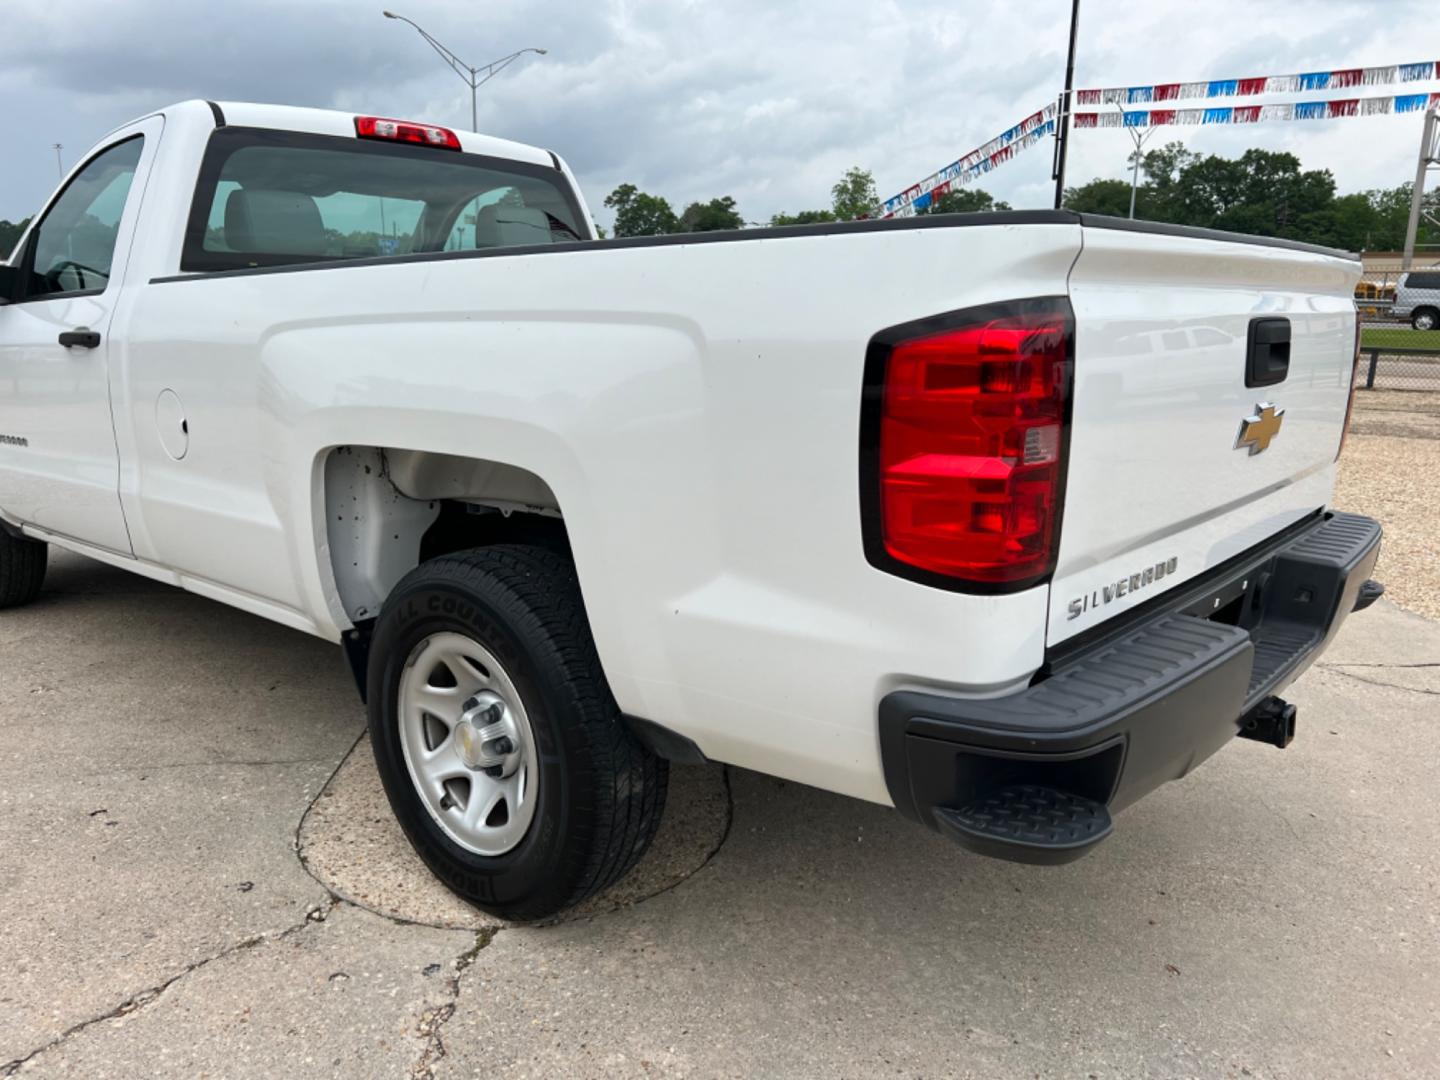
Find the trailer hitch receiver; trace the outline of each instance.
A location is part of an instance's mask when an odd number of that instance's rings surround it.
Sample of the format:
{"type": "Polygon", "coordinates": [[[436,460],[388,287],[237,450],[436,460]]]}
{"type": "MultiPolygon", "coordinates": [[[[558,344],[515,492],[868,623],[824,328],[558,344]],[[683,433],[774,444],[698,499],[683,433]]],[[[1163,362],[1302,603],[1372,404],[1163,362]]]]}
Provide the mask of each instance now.
{"type": "Polygon", "coordinates": [[[1264,699],[1242,718],[1239,733],[1240,737],[1267,743],[1281,749],[1287,747],[1294,738],[1296,727],[1297,707],[1278,697],[1272,696],[1264,699]]]}

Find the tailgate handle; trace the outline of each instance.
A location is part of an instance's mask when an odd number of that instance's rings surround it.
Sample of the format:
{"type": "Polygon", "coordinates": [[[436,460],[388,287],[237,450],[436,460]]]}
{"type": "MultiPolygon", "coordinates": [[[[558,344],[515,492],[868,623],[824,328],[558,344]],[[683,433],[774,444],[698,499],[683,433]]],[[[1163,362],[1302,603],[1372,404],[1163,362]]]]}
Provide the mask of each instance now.
{"type": "Polygon", "coordinates": [[[1268,386],[1283,382],[1288,375],[1291,341],[1291,328],[1289,319],[1281,317],[1255,318],[1249,324],[1247,349],[1246,386],[1251,388],[1268,386]]]}

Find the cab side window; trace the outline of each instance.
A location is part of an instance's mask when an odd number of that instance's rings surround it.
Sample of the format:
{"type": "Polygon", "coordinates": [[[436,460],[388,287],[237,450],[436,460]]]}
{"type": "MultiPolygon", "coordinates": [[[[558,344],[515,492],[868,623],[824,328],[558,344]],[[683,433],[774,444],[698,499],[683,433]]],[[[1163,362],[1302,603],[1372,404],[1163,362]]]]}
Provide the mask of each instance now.
{"type": "Polygon", "coordinates": [[[137,136],[111,146],[95,157],[75,176],[30,236],[24,264],[28,270],[24,299],[35,299],[104,291],[111,274],[120,223],[143,146],[143,137],[137,136]]]}

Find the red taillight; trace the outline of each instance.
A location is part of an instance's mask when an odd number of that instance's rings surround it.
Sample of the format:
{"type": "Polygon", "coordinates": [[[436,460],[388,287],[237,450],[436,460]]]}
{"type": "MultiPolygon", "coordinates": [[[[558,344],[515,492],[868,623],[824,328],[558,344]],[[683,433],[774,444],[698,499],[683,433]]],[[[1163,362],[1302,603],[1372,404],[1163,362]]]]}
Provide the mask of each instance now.
{"type": "Polygon", "coordinates": [[[880,389],[877,462],[879,537],[884,556],[917,570],[982,585],[1013,586],[1042,577],[1053,569],[1058,535],[1071,364],[1072,322],[1067,302],[1058,299],[962,312],[951,328],[895,341],[885,358],[880,389]]]}
{"type": "Polygon", "coordinates": [[[439,148],[461,150],[459,139],[453,131],[441,127],[379,117],[357,116],[355,122],[357,137],[424,145],[439,148]]]}
{"type": "Polygon", "coordinates": [[[1355,344],[1349,395],[1339,446],[1336,455],[1337,462],[1344,447],[1350,427],[1358,384],[1358,372],[1361,356],[1362,334],[1361,320],[1357,309],[1356,315],[1355,344]]]}

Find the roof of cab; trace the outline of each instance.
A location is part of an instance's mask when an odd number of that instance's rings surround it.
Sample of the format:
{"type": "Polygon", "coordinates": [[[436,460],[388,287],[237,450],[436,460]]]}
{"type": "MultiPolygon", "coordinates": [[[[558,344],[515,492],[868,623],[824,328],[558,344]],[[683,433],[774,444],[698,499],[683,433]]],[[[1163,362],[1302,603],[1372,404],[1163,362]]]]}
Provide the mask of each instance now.
{"type": "MultiPolygon", "coordinates": [[[[378,113],[359,113],[293,106],[239,102],[205,102],[205,106],[218,108],[226,126],[254,127],[355,137],[355,116],[360,115],[383,115],[378,113]]],[[[552,165],[554,160],[549,151],[520,143],[442,125],[455,132],[465,152],[542,165],[552,165]]],[[[435,120],[430,118],[386,117],[434,125],[435,120]]]]}

